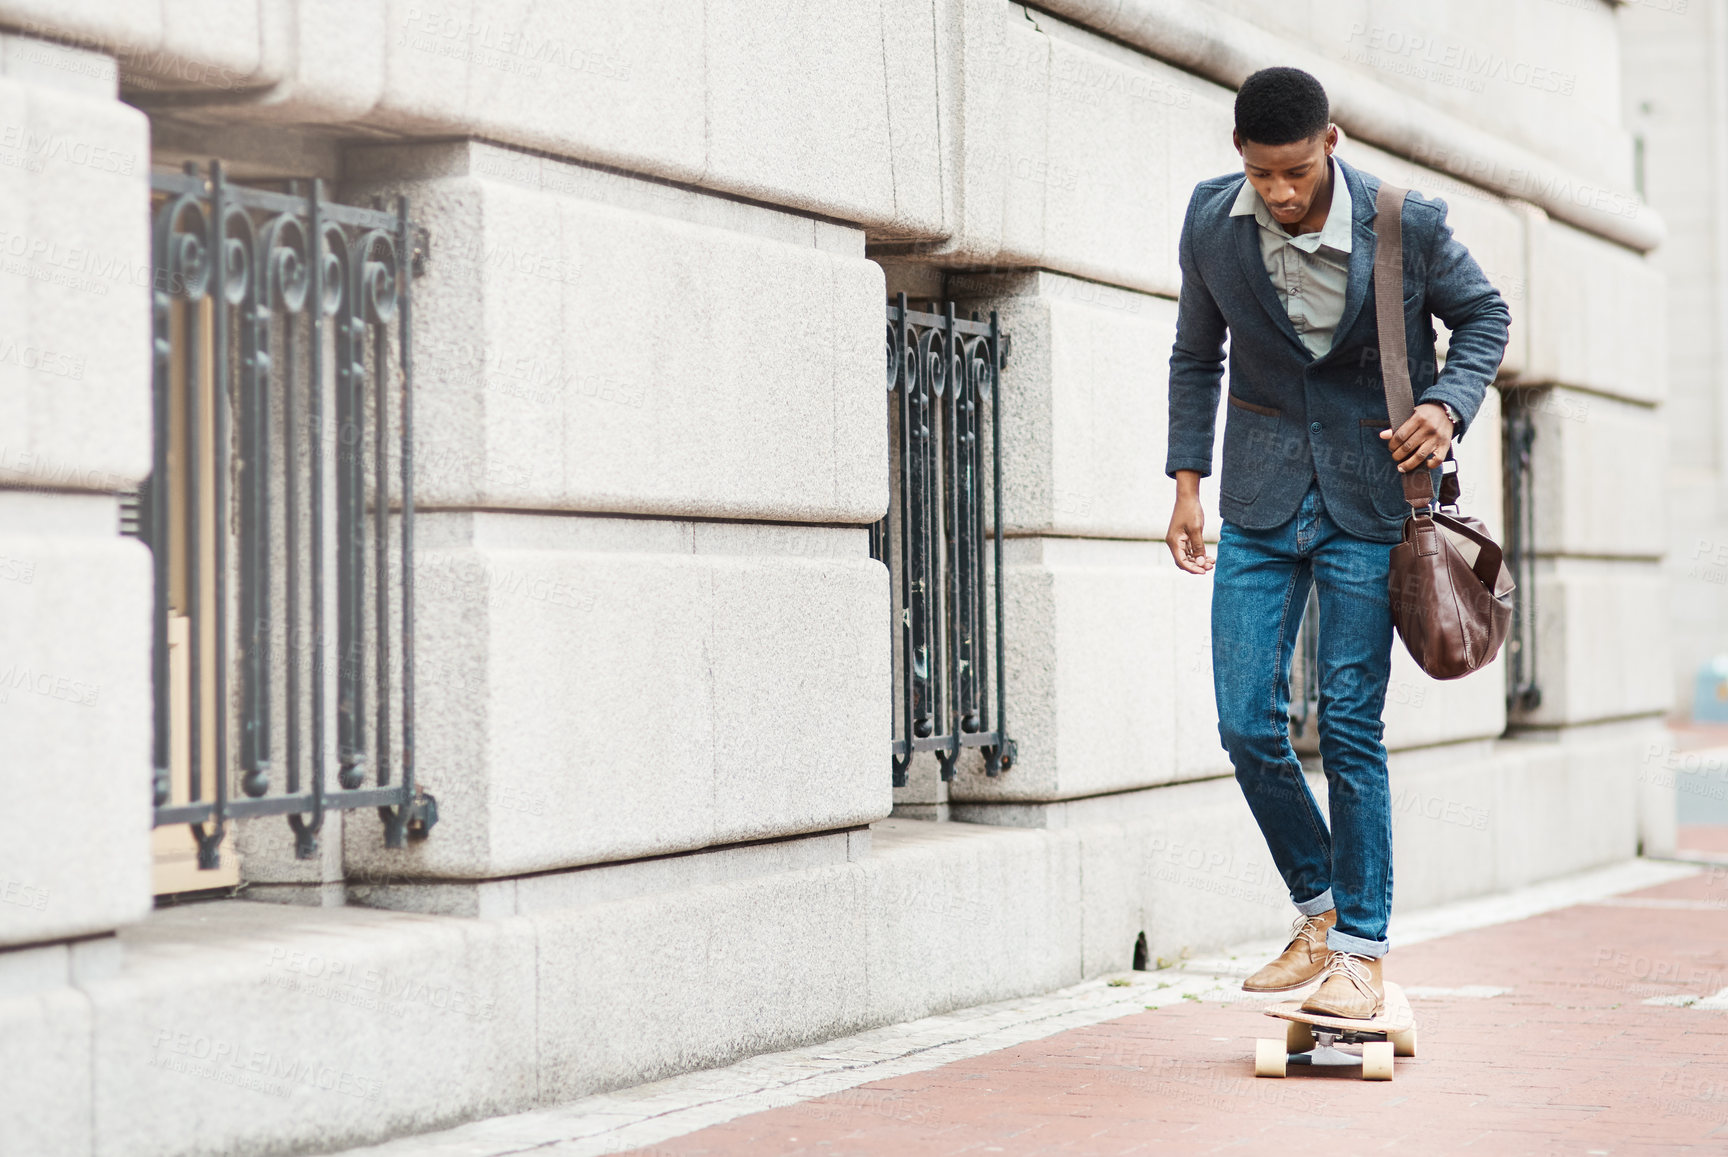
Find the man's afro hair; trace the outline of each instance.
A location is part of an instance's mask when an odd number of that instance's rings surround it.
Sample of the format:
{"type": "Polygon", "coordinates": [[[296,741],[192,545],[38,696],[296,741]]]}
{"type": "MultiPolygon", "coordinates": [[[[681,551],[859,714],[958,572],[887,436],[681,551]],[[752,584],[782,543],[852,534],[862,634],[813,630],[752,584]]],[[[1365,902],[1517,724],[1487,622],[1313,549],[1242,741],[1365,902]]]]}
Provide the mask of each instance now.
{"type": "Polygon", "coordinates": [[[1307,72],[1291,67],[1271,67],[1253,73],[1241,85],[1234,104],[1235,128],[1240,140],[1266,145],[1282,145],[1308,139],[1324,131],[1330,123],[1329,100],[1319,81],[1307,72]]]}

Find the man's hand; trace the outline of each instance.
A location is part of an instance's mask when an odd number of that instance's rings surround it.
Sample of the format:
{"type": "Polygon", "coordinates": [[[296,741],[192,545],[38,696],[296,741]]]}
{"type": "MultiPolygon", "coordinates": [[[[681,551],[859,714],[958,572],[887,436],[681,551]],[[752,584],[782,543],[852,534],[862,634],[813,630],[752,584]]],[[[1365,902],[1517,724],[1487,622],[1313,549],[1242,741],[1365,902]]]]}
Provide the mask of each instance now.
{"type": "Polygon", "coordinates": [[[1436,468],[1444,461],[1451,445],[1454,425],[1438,403],[1424,403],[1415,407],[1412,416],[1395,431],[1381,431],[1380,437],[1389,441],[1391,451],[1401,473],[1407,473],[1420,467],[1436,468]]]}
{"type": "Polygon", "coordinates": [[[1176,472],[1177,496],[1166,540],[1177,566],[1183,570],[1195,574],[1204,574],[1213,568],[1214,559],[1206,554],[1203,535],[1204,515],[1198,491],[1200,479],[1199,471],[1182,470],[1176,472]]]}

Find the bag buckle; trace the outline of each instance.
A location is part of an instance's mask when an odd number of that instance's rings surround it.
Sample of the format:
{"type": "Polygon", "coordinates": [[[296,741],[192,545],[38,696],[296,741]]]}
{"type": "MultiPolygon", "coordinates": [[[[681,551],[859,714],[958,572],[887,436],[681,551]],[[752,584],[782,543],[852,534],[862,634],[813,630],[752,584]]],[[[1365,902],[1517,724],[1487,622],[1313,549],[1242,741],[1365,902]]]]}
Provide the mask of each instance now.
{"type": "Polygon", "coordinates": [[[1459,503],[1461,492],[1461,485],[1458,475],[1458,463],[1449,448],[1447,459],[1441,465],[1441,481],[1432,503],[1432,509],[1437,512],[1444,510],[1454,514],[1460,513],[1459,503]]]}

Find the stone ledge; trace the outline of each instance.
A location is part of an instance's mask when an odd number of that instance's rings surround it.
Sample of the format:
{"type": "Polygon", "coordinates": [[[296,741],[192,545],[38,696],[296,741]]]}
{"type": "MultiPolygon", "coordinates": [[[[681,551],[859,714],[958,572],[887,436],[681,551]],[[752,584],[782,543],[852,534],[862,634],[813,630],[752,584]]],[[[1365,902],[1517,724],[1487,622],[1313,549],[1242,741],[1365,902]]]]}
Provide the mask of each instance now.
{"type": "MultiPolygon", "coordinates": [[[[544,155],[479,140],[349,146],[341,151],[342,180],[355,192],[380,184],[462,177],[482,179],[558,197],[566,197],[779,241],[789,245],[808,246],[849,257],[864,257],[864,232],[860,229],[766,205],[716,195],[710,191],[668,183],[615,168],[544,155]]],[[[434,258],[439,247],[434,239],[434,258]]]]}
{"type": "Polygon", "coordinates": [[[842,831],[765,841],[496,880],[347,883],[347,901],[360,906],[442,916],[501,918],[588,905],[860,860],[870,853],[871,828],[860,827],[842,831]]]}
{"type": "MultiPolygon", "coordinates": [[[[1256,69],[1274,64],[1295,65],[1325,78],[1335,119],[1354,135],[1435,166],[1506,196],[1526,198],[1592,232],[1641,251],[1660,245],[1666,230],[1660,217],[1621,185],[1623,174],[1575,170],[1569,161],[1555,160],[1354,69],[1344,72],[1310,48],[1292,42],[1290,37],[1206,5],[1170,5],[1151,0],[1044,0],[1042,5],[1066,20],[1119,40],[1216,83],[1234,87],[1256,69]]],[[[1504,108],[1492,109],[1493,123],[1504,122],[1504,108]]]]}

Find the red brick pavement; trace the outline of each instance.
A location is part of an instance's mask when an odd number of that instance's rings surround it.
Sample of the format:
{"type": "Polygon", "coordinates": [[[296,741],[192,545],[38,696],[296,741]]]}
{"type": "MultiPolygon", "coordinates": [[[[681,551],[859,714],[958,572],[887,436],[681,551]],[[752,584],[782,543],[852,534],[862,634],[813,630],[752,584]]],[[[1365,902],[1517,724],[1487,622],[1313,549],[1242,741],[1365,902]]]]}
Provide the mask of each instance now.
{"type": "Polygon", "coordinates": [[[1680,717],[1668,720],[1669,739],[1677,750],[1697,750],[1728,746],[1728,724],[1696,722],[1680,717]]]}
{"type": "Polygon", "coordinates": [[[933,1157],[937,1155],[1302,1154],[1611,1154],[1617,1157],[1728,1153],[1728,1012],[1642,1003],[1648,997],[1675,994],[1707,996],[1728,987],[1728,868],[1714,868],[1655,888],[1394,950],[1387,975],[1410,986],[1511,988],[1499,997],[1418,998],[1419,1056],[1399,1061],[1392,1083],[1363,1082],[1350,1070],[1299,1072],[1281,1081],[1252,1076],[1253,1039],[1283,1028],[1244,1005],[1192,1002],[1134,1015],[924,1072],[885,1080],[791,1107],[756,1114],[635,1152],[671,1157],[933,1157]]]}
{"type": "Polygon", "coordinates": [[[1680,824],[1677,830],[1677,846],[1682,851],[1698,851],[1714,853],[1728,853],[1728,825],[1690,824],[1680,824]]]}

